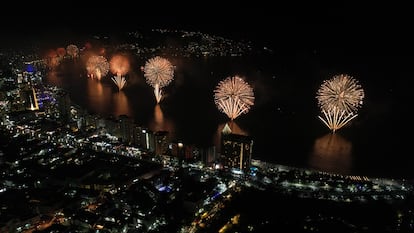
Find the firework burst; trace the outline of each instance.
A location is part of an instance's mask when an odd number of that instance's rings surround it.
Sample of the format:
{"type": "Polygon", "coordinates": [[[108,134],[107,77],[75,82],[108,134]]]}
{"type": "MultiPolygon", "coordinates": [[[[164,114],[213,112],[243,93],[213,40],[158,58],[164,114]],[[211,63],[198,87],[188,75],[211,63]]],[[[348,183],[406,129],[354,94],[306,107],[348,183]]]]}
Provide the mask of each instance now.
{"type": "Polygon", "coordinates": [[[74,58],[78,57],[79,53],[79,48],[75,45],[71,44],[67,46],[66,51],[68,55],[72,58],[74,58]]]}
{"type": "Polygon", "coordinates": [[[46,55],[46,59],[45,60],[47,65],[49,69],[53,69],[57,67],[60,63],[60,60],[56,51],[51,49],[51,50],[48,51],[46,55]]]}
{"type": "Polygon", "coordinates": [[[364,96],[364,92],[361,86],[357,80],[350,76],[343,74],[333,76],[331,79],[330,79],[323,82],[320,88],[317,93],[317,97],[318,103],[322,111],[323,110],[328,111],[334,107],[338,108],[340,112],[343,110],[347,112],[355,112],[358,108],[362,106],[364,96]]]}
{"type": "Polygon", "coordinates": [[[248,112],[251,106],[253,106],[255,97],[254,96],[253,88],[246,82],[238,76],[229,77],[219,82],[219,83],[214,91],[214,100],[217,107],[220,111],[225,113],[231,120],[235,119],[239,116],[248,112]]]}
{"type": "Polygon", "coordinates": [[[127,57],[126,57],[122,55],[115,55],[111,58],[110,63],[110,68],[111,72],[117,76],[122,76],[128,73],[130,69],[130,63],[127,57]]]}
{"type": "Polygon", "coordinates": [[[109,71],[109,64],[106,58],[102,56],[98,56],[94,55],[90,57],[87,62],[86,67],[88,74],[88,76],[92,78],[97,78],[99,81],[102,77],[106,76],[109,71]]]}
{"type": "Polygon", "coordinates": [[[318,104],[323,115],[318,117],[326,126],[334,132],[346,125],[348,123],[357,116],[358,109],[362,106],[364,95],[364,91],[358,81],[350,76],[342,74],[333,76],[332,78],[323,82],[317,93],[318,104]]]}
{"type": "Polygon", "coordinates": [[[156,99],[157,103],[159,103],[162,97],[161,88],[166,86],[172,81],[174,73],[174,68],[172,64],[166,59],[158,56],[150,59],[145,63],[145,65],[143,69],[144,73],[144,77],[146,78],[146,82],[154,88],[154,92],[156,99]]]}
{"type": "Polygon", "coordinates": [[[119,54],[115,55],[111,58],[110,65],[111,72],[116,75],[117,76],[115,76],[111,78],[112,80],[118,88],[119,91],[123,89],[126,83],[126,79],[122,76],[129,72],[130,68],[130,63],[127,57],[119,54]]]}

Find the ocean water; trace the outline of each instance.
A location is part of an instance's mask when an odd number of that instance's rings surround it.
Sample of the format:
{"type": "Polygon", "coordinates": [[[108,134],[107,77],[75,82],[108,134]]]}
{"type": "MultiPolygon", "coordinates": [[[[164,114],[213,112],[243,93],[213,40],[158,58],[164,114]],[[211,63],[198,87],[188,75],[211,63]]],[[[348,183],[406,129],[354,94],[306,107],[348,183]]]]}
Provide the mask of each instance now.
{"type": "Polygon", "coordinates": [[[125,114],[134,119],[136,123],[152,130],[168,130],[171,138],[182,140],[185,143],[203,147],[217,145],[217,139],[222,128],[227,122],[235,132],[249,135],[254,139],[253,158],[270,162],[307,168],[348,175],[353,174],[380,177],[412,178],[414,174],[409,165],[410,157],[408,139],[401,126],[408,118],[403,91],[409,88],[401,82],[405,73],[383,67],[387,60],[366,56],[345,56],[337,58],[332,52],[321,50],[288,51],[282,50],[273,53],[240,57],[210,57],[192,58],[172,57],[168,58],[175,67],[173,81],[162,89],[164,96],[160,103],[156,104],[153,88],[146,83],[141,68],[146,63],[143,58],[131,56],[131,68],[125,76],[128,85],[120,92],[109,78],[114,74],[110,73],[99,81],[87,78],[83,61],[62,63],[58,71],[52,71],[47,74],[45,82],[68,90],[73,102],[85,108],[91,113],[96,113],[104,116],[125,114]],[[334,134],[317,118],[320,114],[315,96],[323,80],[340,73],[349,74],[359,81],[365,93],[364,102],[355,119],[334,134]],[[213,91],[220,80],[235,75],[241,76],[254,88],[255,102],[248,113],[242,115],[231,122],[224,113],[219,112],[214,103],[213,91]],[[388,75],[394,75],[394,79],[387,79],[388,75]]]}

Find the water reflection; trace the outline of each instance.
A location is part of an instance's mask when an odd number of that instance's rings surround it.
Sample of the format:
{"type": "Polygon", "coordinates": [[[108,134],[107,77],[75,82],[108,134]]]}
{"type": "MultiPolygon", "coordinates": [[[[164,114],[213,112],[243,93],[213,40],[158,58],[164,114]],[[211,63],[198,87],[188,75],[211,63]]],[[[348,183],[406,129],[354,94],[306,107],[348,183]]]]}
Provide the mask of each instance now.
{"type": "Polygon", "coordinates": [[[132,113],[131,113],[129,104],[128,99],[124,92],[122,91],[117,91],[119,92],[114,92],[112,95],[112,102],[114,106],[114,114],[117,116],[123,115],[132,116],[132,113]]]}
{"type": "Polygon", "coordinates": [[[58,87],[62,86],[62,81],[63,77],[55,70],[51,70],[47,73],[46,80],[49,85],[55,86],[59,86],[58,87]]]}
{"type": "Polygon", "coordinates": [[[96,80],[91,79],[87,79],[87,91],[86,95],[89,97],[85,99],[88,100],[88,109],[91,109],[93,112],[100,113],[104,112],[108,109],[107,105],[111,103],[110,99],[112,94],[112,90],[108,87],[103,85],[102,83],[96,80]]]}
{"type": "MultiPolygon", "coordinates": [[[[128,75],[128,82],[123,94],[118,95],[117,89],[107,75],[100,83],[86,78],[85,58],[89,55],[83,55],[72,65],[66,64],[57,70],[49,70],[46,83],[68,90],[72,101],[91,112],[104,116],[125,114],[133,118],[139,126],[147,127],[153,131],[164,130],[174,134],[184,141],[205,146],[215,145],[220,146],[221,132],[227,122],[234,133],[244,134],[248,133],[255,141],[253,152],[253,158],[278,163],[297,164],[301,166],[305,164],[312,168],[339,173],[364,173],[371,168],[373,173],[384,174],[383,167],[388,168],[390,173],[413,172],[396,165],[409,163],[403,153],[394,153],[395,147],[403,145],[388,133],[394,130],[388,120],[394,119],[390,111],[380,111],[381,120],[377,121],[361,120],[358,131],[350,130],[348,136],[350,141],[356,134],[362,132],[352,144],[337,134],[328,134],[315,140],[314,133],[320,128],[320,124],[310,125],[308,120],[315,117],[312,111],[303,111],[299,114],[288,109],[295,109],[298,101],[306,107],[315,102],[308,95],[308,85],[314,82],[310,81],[298,89],[297,80],[306,81],[294,75],[268,77],[264,77],[268,74],[277,74],[273,61],[257,58],[217,58],[201,59],[172,58],[171,62],[176,66],[174,81],[167,91],[169,100],[160,105],[153,105],[153,95],[138,67],[145,62],[142,58],[137,59],[128,75]],[[220,79],[234,73],[244,74],[253,81],[258,98],[253,111],[246,115],[246,122],[241,119],[231,122],[222,121],[222,116],[213,104],[212,91],[220,79]],[[379,166],[372,166],[372,161],[379,157],[384,163],[379,166]],[[256,64],[263,65],[269,63],[258,73],[256,64]],[[389,130],[376,130],[379,123],[389,130]],[[309,129],[299,134],[295,131],[304,127],[309,129]],[[274,104],[283,110],[273,112],[274,104]],[[274,133],[275,137],[269,137],[264,131],[274,133]],[[383,143],[378,147],[378,141],[385,142],[389,139],[391,143],[383,143]]],[[[368,118],[376,116],[378,109],[373,112],[369,111],[368,118]]],[[[387,98],[386,106],[391,106],[394,101],[387,98]]],[[[382,102],[377,102],[375,106],[383,108],[382,102]]],[[[383,93],[380,88],[377,93],[383,93]]]]}
{"type": "Polygon", "coordinates": [[[160,105],[158,104],[156,104],[154,108],[154,114],[152,119],[149,124],[149,129],[154,132],[161,131],[168,131],[169,133],[169,137],[170,139],[174,138],[174,134],[175,130],[174,124],[167,118],[165,118],[160,105]]]}
{"type": "Polygon", "coordinates": [[[323,171],[337,173],[346,175],[351,173],[352,159],[352,143],[347,140],[340,135],[336,133],[329,133],[315,140],[313,150],[309,159],[309,167],[323,171]]]}

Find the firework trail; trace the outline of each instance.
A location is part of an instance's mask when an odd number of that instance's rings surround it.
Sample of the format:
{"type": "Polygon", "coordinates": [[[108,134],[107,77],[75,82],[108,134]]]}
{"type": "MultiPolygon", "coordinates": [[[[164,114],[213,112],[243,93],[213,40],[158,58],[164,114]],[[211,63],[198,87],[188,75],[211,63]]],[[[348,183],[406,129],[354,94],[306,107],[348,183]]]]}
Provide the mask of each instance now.
{"type": "Polygon", "coordinates": [[[337,107],[333,107],[333,108],[327,111],[326,110],[322,110],[324,116],[318,116],[318,117],[328,128],[332,130],[332,132],[336,132],[336,131],[344,126],[358,115],[351,112],[347,112],[343,110],[339,110],[337,107]]]}
{"type": "Polygon", "coordinates": [[[229,77],[219,82],[219,83],[214,91],[214,100],[217,107],[220,111],[225,113],[231,120],[235,119],[242,114],[247,113],[254,104],[254,98],[255,100],[253,89],[248,83],[238,76],[229,77]]]}
{"type": "Polygon", "coordinates": [[[144,77],[146,78],[146,82],[154,88],[154,92],[156,99],[157,103],[161,102],[162,94],[161,88],[167,85],[172,81],[174,73],[174,68],[172,64],[166,59],[158,56],[150,59],[145,63],[145,65],[143,69],[144,73],[144,77]]]}

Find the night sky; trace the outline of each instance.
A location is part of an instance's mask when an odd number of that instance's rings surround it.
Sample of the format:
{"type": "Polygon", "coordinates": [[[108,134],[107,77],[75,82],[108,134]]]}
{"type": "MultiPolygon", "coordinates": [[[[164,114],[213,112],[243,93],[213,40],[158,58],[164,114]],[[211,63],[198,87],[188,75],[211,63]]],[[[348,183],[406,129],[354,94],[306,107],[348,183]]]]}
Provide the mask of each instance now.
{"type": "Polygon", "coordinates": [[[350,1],[337,1],[333,4],[322,4],[294,2],[269,2],[264,4],[259,1],[239,2],[225,2],[198,1],[191,4],[154,2],[148,1],[135,3],[119,1],[92,4],[88,5],[84,2],[57,2],[53,5],[41,6],[33,3],[27,4],[16,2],[0,13],[0,48],[27,45],[29,40],[41,44],[46,44],[68,38],[75,35],[132,31],[136,29],[163,28],[180,29],[205,32],[238,40],[248,40],[258,45],[270,48],[288,62],[302,59],[301,64],[293,64],[300,69],[302,64],[319,69],[330,66],[342,70],[353,70],[372,80],[382,79],[382,83],[390,80],[394,83],[401,84],[401,95],[409,89],[407,84],[412,77],[413,47],[414,37],[412,32],[414,17],[408,4],[378,2],[367,4],[350,1]],[[308,56],[317,56],[316,60],[308,56]]]}
{"type": "Polygon", "coordinates": [[[377,3],[369,5],[355,4],[345,1],[333,4],[324,4],[323,6],[291,2],[288,4],[271,2],[264,4],[260,4],[255,1],[246,3],[237,2],[233,3],[220,4],[208,1],[196,2],[192,5],[188,4],[152,2],[138,2],[133,5],[129,2],[115,1],[110,4],[102,3],[91,6],[74,2],[67,4],[62,3],[41,7],[21,4],[23,5],[6,10],[15,13],[10,16],[2,13],[0,26],[3,31],[1,40],[11,42],[31,35],[36,38],[45,37],[52,35],[59,36],[76,33],[84,33],[92,31],[105,31],[130,30],[134,28],[172,28],[205,31],[230,37],[248,39],[279,48],[299,49],[316,47],[342,51],[366,52],[391,53],[403,53],[413,40],[411,23],[412,15],[408,6],[393,4],[377,3]]]}

